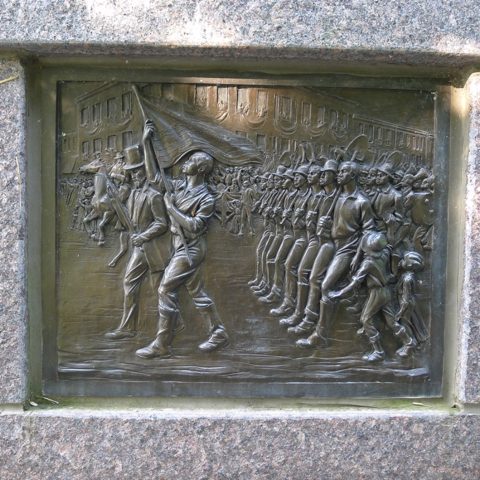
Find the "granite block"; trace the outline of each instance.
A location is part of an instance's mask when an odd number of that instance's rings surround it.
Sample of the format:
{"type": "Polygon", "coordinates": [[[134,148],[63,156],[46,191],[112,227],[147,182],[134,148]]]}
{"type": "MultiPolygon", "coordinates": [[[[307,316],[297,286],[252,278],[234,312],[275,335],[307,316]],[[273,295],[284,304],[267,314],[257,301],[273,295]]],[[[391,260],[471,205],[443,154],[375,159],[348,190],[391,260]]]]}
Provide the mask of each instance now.
{"type": "Polygon", "coordinates": [[[478,2],[471,0],[434,1],[406,0],[395,2],[373,2],[369,0],[327,1],[265,0],[163,0],[119,2],[115,0],[38,0],[34,2],[23,0],[4,0],[0,12],[0,48],[47,54],[60,53],[72,55],[85,54],[180,55],[218,57],[295,58],[308,57],[337,62],[381,62],[385,64],[399,64],[466,65],[480,58],[480,17],[478,13],[478,2]]]}
{"type": "Polygon", "coordinates": [[[470,101],[470,123],[468,137],[468,154],[466,178],[466,208],[464,258],[465,258],[460,319],[460,326],[458,356],[458,383],[457,387],[459,400],[464,403],[480,403],[480,211],[479,207],[480,203],[480,74],[475,74],[469,80],[466,86],[470,101]]]}
{"type": "Polygon", "coordinates": [[[27,413],[7,411],[0,415],[0,477],[6,480],[47,478],[56,479],[144,478],[201,480],[220,479],[333,479],[394,478],[399,480],[416,478],[426,480],[478,478],[480,417],[476,415],[450,415],[446,413],[378,412],[356,413],[288,413],[279,411],[191,412],[142,411],[124,412],[105,412],[68,409],[58,413],[27,413]]]}
{"type": "Polygon", "coordinates": [[[25,166],[25,94],[23,69],[16,60],[0,60],[0,111],[2,115],[0,122],[0,363],[1,367],[0,380],[0,403],[22,402],[25,396],[26,374],[26,305],[25,282],[25,219],[24,196],[25,166]]]}

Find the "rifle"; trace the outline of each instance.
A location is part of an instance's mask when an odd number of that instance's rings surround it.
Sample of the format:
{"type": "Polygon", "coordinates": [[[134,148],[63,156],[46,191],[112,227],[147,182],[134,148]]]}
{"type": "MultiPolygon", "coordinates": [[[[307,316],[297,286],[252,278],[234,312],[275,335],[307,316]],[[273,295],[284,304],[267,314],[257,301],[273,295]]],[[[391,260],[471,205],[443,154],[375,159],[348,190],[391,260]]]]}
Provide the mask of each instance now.
{"type": "MultiPolygon", "coordinates": [[[[175,229],[179,236],[185,251],[185,254],[187,258],[189,264],[191,267],[193,263],[189,251],[188,246],[182,227],[171,217],[171,221],[175,229]]],[[[169,195],[173,194],[173,186],[167,178],[163,167],[159,163],[158,165],[159,169],[161,178],[166,190],[169,195]]],[[[137,100],[143,119],[145,124],[149,120],[142,105],[138,89],[136,85],[132,84],[132,90],[137,100]]]]}

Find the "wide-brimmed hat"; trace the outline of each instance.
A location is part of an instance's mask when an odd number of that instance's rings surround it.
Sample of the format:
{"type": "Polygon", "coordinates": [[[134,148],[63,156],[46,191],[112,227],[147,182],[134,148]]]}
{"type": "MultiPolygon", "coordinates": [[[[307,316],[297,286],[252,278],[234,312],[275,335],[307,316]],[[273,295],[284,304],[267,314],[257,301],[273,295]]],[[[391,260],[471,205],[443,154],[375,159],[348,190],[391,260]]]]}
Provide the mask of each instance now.
{"type": "Polygon", "coordinates": [[[280,177],[283,177],[284,174],[287,169],[285,166],[281,165],[280,164],[277,168],[277,169],[274,173],[273,171],[273,175],[280,177]]]}
{"type": "Polygon", "coordinates": [[[326,161],[322,170],[325,171],[332,171],[336,173],[338,170],[338,162],[332,159],[330,159],[326,161]]]}
{"type": "Polygon", "coordinates": [[[138,168],[144,165],[144,161],[140,145],[137,144],[132,146],[125,149],[125,155],[126,159],[124,169],[126,170],[130,170],[138,168]]]}
{"type": "Polygon", "coordinates": [[[307,165],[306,164],[299,166],[294,172],[295,175],[297,173],[302,175],[307,178],[309,171],[310,165],[307,165]]]}
{"type": "Polygon", "coordinates": [[[381,164],[376,166],[376,168],[377,170],[386,174],[390,177],[393,178],[394,169],[392,165],[387,163],[383,164],[381,164]]]}

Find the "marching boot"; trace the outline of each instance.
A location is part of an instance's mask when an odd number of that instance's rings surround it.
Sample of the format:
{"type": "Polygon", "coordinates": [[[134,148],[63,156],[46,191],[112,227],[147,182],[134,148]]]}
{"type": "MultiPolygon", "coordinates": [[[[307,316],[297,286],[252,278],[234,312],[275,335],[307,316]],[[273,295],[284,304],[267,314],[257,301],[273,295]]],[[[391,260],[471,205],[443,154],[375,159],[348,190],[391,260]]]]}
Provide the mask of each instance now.
{"type": "Polygon", "coordinates": [[[215,305],[213,304],[209,306],[199,309],[199,312],[202,317],[208,324],[210,328],[210,337],[199,345],[199,350],[206,353],[212,352],[228,345],[229,339],[224,326],[222,324],[215,305]]]}
{"type": "Polygon", "coordinates": [[[286,300],[284,300],[281,305],[277,308],[275,308],[270,310],[270,314],[274,316],[278,316],[278,317],[291,314],[293,311],[293,306],[286,300]]]}
{"type": "Polygon", "coordinates": [[[142,358],[149,359],[159,357],[167,358],[171,356],[171,352],[168,340],[171,336],[165,331],[158,333],[154,341],[147,346],[137,350],[136,353],[137,356],[142,358]]]}
{"type": "Polygon", "coordinates": [[[330,301],[326,301],[320,300],[320,315],[314,332],[307,338],[303,338],[296,341],[296,345],[301,348],[328,347],[330,344],[328,337],[330,323],[335,312],[335,304],[330,301]]]}
{"type": "Polygon", "coordinates": [[[209,337],[206,341],[201,343],[198,347],[201,352],[207,353],[215,351],[228,345],[229,339],[227,334],[223,326],[218,326],[211,332],[209,337]]]}
{"type": "Polygon", "coordinates": [[[274,286],[268,295],[262,296],[258,299],[261,303],[270,304],[280,300],[281,296],[281,292],[278,288],[274,286]]]}
{"type": "Polygon", "coordinates": [[[365,353],[362,357],[363,360],[370,362],[374,362],[379,361],[384,359],[385,353],[381,345],[380,340],[380,335],[378,334],[368,340],[370,341],[373,348],[372,351],[365,353]]]}
{"type": "Polygon", "coordinates": [[[270,292],[270,288],[268,284],[266,282],[262,287],[261,289],[255,290],[252,289],[253,292],[256,296],[261,297],[265,296],[266,295],[270,292]]]}
{"type": "Polygon", "coordinates": [[[105,338],[112,340],[116,340],[120,339],[131,338],[135,336],[137,332],[121,329],[118,329],[105,333],[105,338]]]}
{"type": "Polygon", "coordinates": [[[266,282],[262,279],[261,281],[255,283],[250,286],[250,290],[254,292],[259,290],[263,290],[267,286],[266,282]]]}
{"type": "Polygon", "coordinates": [[[409,334],[404,326],[398,325],[398,329],[394,330],[394,335],[398,337],[402,341],[403,345],[396,351],[396,355],[402,358],[407,358],[417,345],[417,343],[413,336],[409,334]]]}
{"type": "Polygon", "coordinates": [[[302,314],[299,312],[295,311],[293,314],[288,317],[281,319],[280,318],[279,324],[282,326],[286,327],[290,327],[294,326],[298,324],[302,321],[302,314]]]}
{"type": "Polygon", "coordinates": [[[302,320],[298,325],[289,327],[287,331],[289,333],[297,335],[309,335],[315,330],[318,318],[316,314],[307,310],[302,320]]]}

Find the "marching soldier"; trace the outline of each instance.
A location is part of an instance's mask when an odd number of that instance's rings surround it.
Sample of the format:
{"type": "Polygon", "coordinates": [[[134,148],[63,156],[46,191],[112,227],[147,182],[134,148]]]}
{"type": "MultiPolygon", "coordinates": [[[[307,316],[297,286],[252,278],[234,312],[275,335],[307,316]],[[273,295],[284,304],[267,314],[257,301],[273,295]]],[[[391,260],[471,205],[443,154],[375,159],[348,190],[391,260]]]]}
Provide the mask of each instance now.
{"type": "Polygon", "coordinates": [[[298,190],[292,206],[293,213],[292,214],[293,244],[289,251],[285,264],[285,278],[284,282],[285,288],[284,298],[282,304],[277,308],[270,310],[271,315],[280,316],[293,312],[296,304],[296,296],[298,276],[298,267],[305,251],[307,246],[306,213],[306,207],[309,199],[312,193],[307,180],[309,169],[309,165],[302,165],[294,172],[294,187],[298,190]]]}
{"type": "Polygon", "coordinates": [[[375,227],[373,213],[370,200],[361,192],[356,183],[357,173],[357,165],[351,161],[343,162],[337,174],[337,182],[340,186],[341,190],[333,211],[333,218],[325,217],[319,219],[319,227],[324,229],[325,235],[330,234],[334,245],[334,253],[321,285],[320,315],[315,331],[307,338],[300,339],[296,342],[299,347],[308,348],[319,346],[327,346],[329,342],[328,338],[331,325],[335,312],[336,305],[329,295],[340,280],[345,278],[351,268],[356,269],[359,259],[358,250],[361,238],[375,227]]]}
{"type": "Polygon", "coordinates": [[[285,272],[285,262],[289,252],[294,242],[293,230],[291,222],[292,208],[297,192],[296,190],[291,190],[293,183],[293,169],[287,169],[283,175],[283,187],[286,192],[283,201],[278,202],[274,212],[278,234],[275,239],[279,238],[280,242],[277,248],[276,241],[272,242],[266,262],[272,264],[274,273],[273,283],[268,294],[259,298],[259,302],[269,304],[282,298],[285,272]]]}
{"type": "Polygon", "coordinates": [[[328,230],[323,227],[322,223],[328,216],[333,204],[337,190],[336,179],[338,164],[335,160],[328,160],[325,164],[320,180],[320,183],[323,188],[323,195],[319,197],[315,213],[317,220],[316,225],[315,236],[318,240],[318,247],[314,256],[310,274],[308,276],[304,275],[299,278],[299,285],[302,281],[302,299],[304,291],[308,292],[308,297],[302,304],[298,305],[296,311],[292,316],[281,321],[282,325],[289,327],[289,333],[293,333],[299,335],[310,334],[314,329],[318,319],[321,294],[321,284],[326,271],[333,257],[335,249],[332,238],[328,230]]]}

